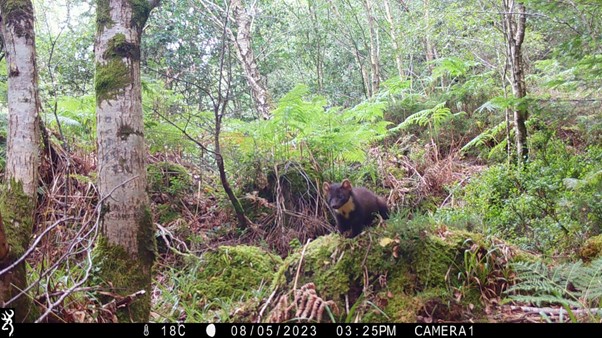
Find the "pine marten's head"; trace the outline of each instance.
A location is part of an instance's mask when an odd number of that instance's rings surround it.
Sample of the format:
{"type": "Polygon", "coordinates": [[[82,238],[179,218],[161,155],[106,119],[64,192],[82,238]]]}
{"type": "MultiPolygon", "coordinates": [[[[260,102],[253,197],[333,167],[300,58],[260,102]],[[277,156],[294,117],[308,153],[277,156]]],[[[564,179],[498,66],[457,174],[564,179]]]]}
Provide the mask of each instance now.
{"type": "Polygon", "coordinates": [[[354,206],[352,196],[352,186],[349,180],[345,179],[340,183],[335,183],[331,184],[327,182],[324,183],[323,186],[324,193],[329,206],[337,212],[346,216],[355,209],[354,206]]]}

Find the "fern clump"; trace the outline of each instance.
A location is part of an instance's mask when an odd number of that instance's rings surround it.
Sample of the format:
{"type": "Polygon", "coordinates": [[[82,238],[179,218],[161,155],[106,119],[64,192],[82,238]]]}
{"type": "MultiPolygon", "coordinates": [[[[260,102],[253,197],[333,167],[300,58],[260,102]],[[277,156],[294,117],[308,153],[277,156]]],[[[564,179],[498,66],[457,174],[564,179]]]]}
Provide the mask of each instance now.
{"type": "Polygon", "coordinates": [[[512,267],[516,273],[517,283],[506,291],[509,295],[509,299],[520,302],[530,303],[539,306],[561,305],[567,309],[590,309],[599,307],[602,299],[602,258],[598,258],[587,265],[581,261],[549,267],[540,262],[515,262],[512,267]]]}

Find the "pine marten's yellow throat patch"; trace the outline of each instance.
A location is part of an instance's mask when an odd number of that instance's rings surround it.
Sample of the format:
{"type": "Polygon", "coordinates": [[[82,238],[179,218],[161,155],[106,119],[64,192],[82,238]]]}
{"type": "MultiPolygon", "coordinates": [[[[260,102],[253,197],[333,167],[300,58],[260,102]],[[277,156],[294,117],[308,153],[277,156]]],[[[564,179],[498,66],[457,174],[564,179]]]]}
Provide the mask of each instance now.
{"type": "Polygon", "coordinates": [[[334,210],[339,214],[341,214],[344,218],[348,219],[351,212],[355,211],[355,205],[353,199],[354,198],[350,196],[347,202],[340,207],[340,208],[334,210]]]}

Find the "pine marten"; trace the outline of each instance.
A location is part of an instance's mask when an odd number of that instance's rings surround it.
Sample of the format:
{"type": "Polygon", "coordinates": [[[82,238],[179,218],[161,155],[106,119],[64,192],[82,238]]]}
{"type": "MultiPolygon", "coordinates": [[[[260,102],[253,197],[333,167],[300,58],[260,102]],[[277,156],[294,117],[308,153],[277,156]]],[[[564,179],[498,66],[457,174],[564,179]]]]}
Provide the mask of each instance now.
{"type": "Polygon", "coordinates": [[[364,187],[353,187],[347,178],[340,183],[335,183],[331,184],[327,182],[323,183],[323,188],[328,204],[334,211],[336,219],[338,231],[343,234],[350,230],[352,231],[348,237],[352,238],[360,234],[365,227],[371,225],[378,212],[383,219],[388,219],[389,210],[386,203],[383,199],[364,187]]]}

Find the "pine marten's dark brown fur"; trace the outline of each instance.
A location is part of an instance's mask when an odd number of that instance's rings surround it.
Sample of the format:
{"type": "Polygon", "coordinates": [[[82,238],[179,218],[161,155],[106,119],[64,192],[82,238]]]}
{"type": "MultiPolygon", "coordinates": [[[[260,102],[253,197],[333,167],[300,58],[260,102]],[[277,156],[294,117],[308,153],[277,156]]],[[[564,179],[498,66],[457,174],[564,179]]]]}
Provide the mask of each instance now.
{"type": "Polygon", "coordinates": [[[352,231],[348,237],[354,237],[361,233],[364,227],[371,225],[375,218],[377,213],[384,219],[388,219],[389,210],[386,203],[383,199],[364,187],[352,187],[350,181],[346,179],[339,183],[335,183],[331,184],[326,181],[323,185],[323,189],[328,204],[334,211],[339,232],[343,234],[350,230],[352,231]]]}

